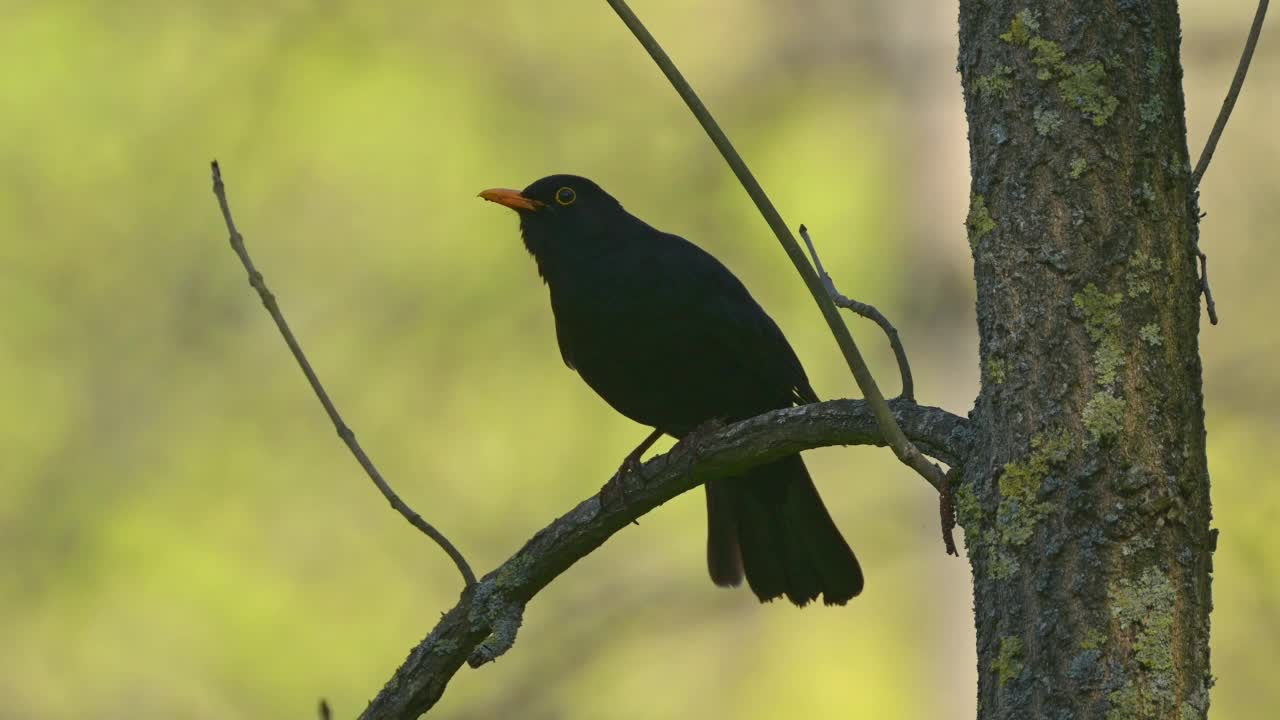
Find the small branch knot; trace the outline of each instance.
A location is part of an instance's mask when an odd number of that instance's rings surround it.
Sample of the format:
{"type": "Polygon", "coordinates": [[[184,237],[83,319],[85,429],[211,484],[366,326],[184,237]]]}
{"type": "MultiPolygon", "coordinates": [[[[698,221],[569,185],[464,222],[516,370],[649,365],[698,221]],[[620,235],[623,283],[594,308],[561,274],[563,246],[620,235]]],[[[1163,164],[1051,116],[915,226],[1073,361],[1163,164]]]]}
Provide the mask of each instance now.
{"type": "Polygon", "coordinates": [[[476,592],[476,606],[473,611],[473,618],[489,626],[491,630],[490,635],[467,657],[467,664],[474,669],[494,661],[513,647],[523,619],[524,604],[512,602],[502,597],[494,582],[487,580],[478,586],[476,592]],[[474,618],[477,613],[482,618],[474,618]]]}

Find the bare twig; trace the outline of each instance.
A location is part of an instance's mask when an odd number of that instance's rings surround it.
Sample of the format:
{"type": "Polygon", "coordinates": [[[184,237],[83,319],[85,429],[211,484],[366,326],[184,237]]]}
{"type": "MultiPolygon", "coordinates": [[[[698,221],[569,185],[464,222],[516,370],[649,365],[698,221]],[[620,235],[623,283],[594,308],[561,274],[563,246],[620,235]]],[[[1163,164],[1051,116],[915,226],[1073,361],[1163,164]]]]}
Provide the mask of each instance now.
{"type": "Polygon", "coordinates": [[[1205,254],[1197,248],[1196,254],[1198,256],[1200,268],[1200,288],[1206,300],[1206,307],[1209,318],[1212,325],[1218,325],[1218,318],[1207,275],[1207,258],[1205,254]]]}
{"type": "MultiPolygon", "coordinates": [[[[873,306],[851,299],[839,292],[830,276],[825,269],[805,224],[801,224],[798,232],[806,244],[817,272],[829,296],[836,305],[875,322],[885,332],[895,356],[900,372],[902,387],[900,398],[914,401],[914,389],[910,365],[896,329],[878,309],[873,306]]],[[[951,483],[952,476],[957,468],[953,467],[943,475],[943,481],[939,493],[940,526],[946,555],[958,556],[953,533],[955,525],[955,511],[951,483]]]]}
{"type": "Polygon", "coordinates": [[[666,53],[624,0],[606,0],[659,67],[689,108],[720,152],[772,230],[816,301],[843,354],[859,388],[875,415],[889,446],[900,461],[912,468],[936,488],[942,487],[943,471],[922,454],[900,430],[846,325],[789,228],[716,121],[666,53]]]}
{"type": "Polygon", "coordinates": [[[900,371],[902,388],[900,397],[914,401],[914,388],[911,370],[906,353],[896,329],[878,309],[871,305],[854,300],[840,293],[821,262],[815,246],[806,227],[803,223],[799,228],[799,233],[807,246],[818,274],[829,296],[837,307],[845,308],[878,324],[886,335],[896,359],[900,371]]]}
{"type": "Polygon", "coordinates": [[[944,476],[944,483],[939,492],[939,506],[940,520],[945,550],[948,555],[958,556],[958,551],[954,539],[954,529],[956,525],[956,512],[953,489],[954,485],[954,479],[960,468],[953,465],[944,476]]]}
{"type": "Polygon", "coordinates": [[[1270,0],[1259,0],[1259,4],[1236,71],[1223,104],[1193,172],[1192,184],[1193,188],[1198,186],[1212,158],[1219,140],[1240,93],[1254,53],[1268,6],[1270,0]]]}
{"type": "Polygon", "coordinates": [[[1198,201],[1196,197],[1201,180],[1209,165],[1239,96],[1254,54],[1270,0],[1260,0],[1239,62],[1230,87],[1193,172],[1191,185],[1192,207],[1196,215],[1195,250],[1200,266],[1200,289],[1205,298],[1207,312],[1212,325],[1218,325],[1218,318],[1207,275],[1207,256],[1199,249],[1198,210],[1198,201]]]}
{"type": "MultiPolygon", "coordinates": [[[[885,445],[878,421],[866,401],[836,400],[778,410],[709,432],[693,442],[681,441],[672,451],[649,460],[638,471],[622,475],[628,503],[606,504],[595,494],[541,530],[512,557],[464,591],[457,605],[445,614],[433,630],[414,650],[360,717],[364,720],[405,720],[418,717],[440,700],[452,676],[466,663],[476,665],[493,660],[511,646],[521,610],[543,588],[639,516],[682,493],[708,481],[739,476],[747,469],[811,448],[834,445],[885,445]]],[[[972,442],[969,420],[938,409],[896,399],[888,404],[903,429],[924,451],[953,466],[963,466],[972,442]]]]}
{"type": "Polygon", "coordinates": [[[330,707],[325,699],[319,700],[318,713],[320,720],[331,720],[332,716],[331,708],[330,707]]]}
{"type": "Polygon", "coordinates": [[[211,162],[214,193],[219,204],[230,238],[230,243],[248,274],[250,284],[257,292],[263,305],[271,316],[289,348],[336,429],[340,437],[390,505],[415,527],[432,539],[449,555],[462,575],[467,586],[475,585],[475,575],[463,556],[447,538],[402,501],[383,478],[357,441],[353,432],[344,422],[313,369],[285,319],[274,296],[267,287],[261,273],[257,270],[246,249],[243,236],[235,227],[217,160],[211,162]]]}

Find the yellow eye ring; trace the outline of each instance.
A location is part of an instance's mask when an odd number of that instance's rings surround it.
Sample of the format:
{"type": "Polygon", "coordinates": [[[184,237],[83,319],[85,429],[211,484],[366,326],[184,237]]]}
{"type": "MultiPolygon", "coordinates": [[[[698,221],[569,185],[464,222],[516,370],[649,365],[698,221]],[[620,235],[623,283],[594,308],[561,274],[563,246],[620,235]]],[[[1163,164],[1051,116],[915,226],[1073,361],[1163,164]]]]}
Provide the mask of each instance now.
{"type": "Polygon", "coordinates": [[[556,191],[555,199],[558,204],[566,207],[573,204],[576,200],[576,193],[572,188],[565,186],[556,191]]]}

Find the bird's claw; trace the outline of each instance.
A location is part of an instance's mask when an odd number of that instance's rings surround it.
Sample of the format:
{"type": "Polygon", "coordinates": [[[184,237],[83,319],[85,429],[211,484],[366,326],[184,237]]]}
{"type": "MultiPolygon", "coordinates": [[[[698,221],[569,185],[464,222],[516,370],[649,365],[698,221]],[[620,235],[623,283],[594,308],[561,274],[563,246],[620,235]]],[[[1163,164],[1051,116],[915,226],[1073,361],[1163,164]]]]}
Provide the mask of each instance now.
{"type": "MultiPolygon", "coordinates": [[[[638,455],[632,454],[626,457],[616,472],[602,487],[599,493],[601,504],[603,508],[626,507],[628,503],[627,481],[631,475],[640,473],[642,464],[638,455]]],[[[638,525],[638,521],[632,519],[632,523],[638,525]]]]}
{"type": "Polygon", "coordinates": [[[613,478],[624,478],[628,475],[639,473],[642,467],[642,462],[638,456],[633,454],[626,457],[615,474],[613,478]]]}

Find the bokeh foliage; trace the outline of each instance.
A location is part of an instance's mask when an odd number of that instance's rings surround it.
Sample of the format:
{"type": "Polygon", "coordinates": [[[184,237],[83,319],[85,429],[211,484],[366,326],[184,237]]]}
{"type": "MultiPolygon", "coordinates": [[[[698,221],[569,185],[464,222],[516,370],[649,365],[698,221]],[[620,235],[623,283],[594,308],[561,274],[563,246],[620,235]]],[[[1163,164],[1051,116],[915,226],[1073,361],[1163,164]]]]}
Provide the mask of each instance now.
{"type": "MultiPolygon", "coordinates": [[[[408,501],[455,539],[481,573],[501,561],[537,528],[596,489],[645,430],[615,415],[560,364],[544,291],[506,212],[473,198],[476,191],[566,170],[592,176],[652,224],[693,238],[731,264],[785,328],[824,397],[855,392],[825,328],[772,238],[686,111],[603,3],[9,2],[0,9],[0,239],[0,469],[0,717],[304,717],[323,695],[344,715],[355,714],[455,597],[460,584],[448,560],[388,510],[335,437],[229,252],[208,184],[208,160],[222,161],[240,227],[323,378],[368,450],[408,501]]],[[[828,449],[808,454],[825,497],[868,569],[868,593],[845,609],[759,607],[747,592],[718,592],[704,579],[701,494],[671,502],[582,562],[531,605],[517,649],[495,665],[457,676],[439,711],[452,718],[972,717],[973,657],[966,566],[942,556],[934,501],[922,483],[873,449],[828,449]]],[[[810,225],[843,289],[893,316],[914,356],[920,398],[963,413],[976,389],[971,280],[961,222],[968,189],[952,18],[920,22],[935,6],[804,1],[778,19],[771,3],[663,2],[638,7],[713,107],[789,220],[810,225]]],[[[1268,674],[1280,646],[1280,489],[1267,479],[1277,460],[1276,284],[1271,279],[1277,209],[1276,57],[1264,42],[1236,117],[1206,182],[1204,235],[1224,325],[1203,332],[1216,524],[1222,531],[1215,587],[1215,718],[1244,718],[1280,700],[1268,674]]],[[[1187,13],[1187,86],[1193,149],[1198,149],[1232,69],[1249,2],[1187,13]]],[[[855,325],[888,393],[897,390],[888,353],[871,326],[855,325]]]]}

